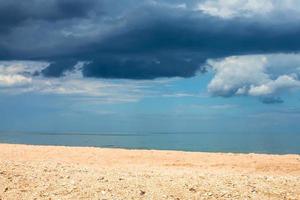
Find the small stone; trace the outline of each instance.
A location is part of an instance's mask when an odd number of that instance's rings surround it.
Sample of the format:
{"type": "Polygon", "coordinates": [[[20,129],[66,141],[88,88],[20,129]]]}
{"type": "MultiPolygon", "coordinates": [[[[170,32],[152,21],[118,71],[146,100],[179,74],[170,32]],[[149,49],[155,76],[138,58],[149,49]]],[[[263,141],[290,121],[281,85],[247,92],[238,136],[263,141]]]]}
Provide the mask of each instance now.
{"type": "Polygon", "coordinates": [[[192,188],[190,188],[189,191],[192,192],[196,192],[196,189],[192,188]]]}
{"type": "Polygon", "coordinates": [[[140,195],[142,195],[140,196],[145,195],[146,192],[142,190],[140,190],[140,195]]]}

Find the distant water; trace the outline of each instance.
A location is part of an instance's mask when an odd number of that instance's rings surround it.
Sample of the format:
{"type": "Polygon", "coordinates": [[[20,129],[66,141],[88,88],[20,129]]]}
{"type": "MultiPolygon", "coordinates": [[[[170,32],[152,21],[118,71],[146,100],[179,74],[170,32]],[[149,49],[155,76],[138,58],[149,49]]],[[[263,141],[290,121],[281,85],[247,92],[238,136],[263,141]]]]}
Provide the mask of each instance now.
{"type": "Polygon", "coordinates": [[[140,149],[174,150],[192,151],[211,152],[220,152],[259,153],[282,154],[300,154],[300,134],[295,134],[283,133],[285,134],[257,133],[253,134],[239,133],[226,134],[222,133],[139,133],[95,133],[91,134],[83,133],[31,133],[9,132],[0,132],[0,143],[7,143],[28,144],[41,145],[52,145],[75,146],[83,146],[104,147],[117,148],[140,149]]]}

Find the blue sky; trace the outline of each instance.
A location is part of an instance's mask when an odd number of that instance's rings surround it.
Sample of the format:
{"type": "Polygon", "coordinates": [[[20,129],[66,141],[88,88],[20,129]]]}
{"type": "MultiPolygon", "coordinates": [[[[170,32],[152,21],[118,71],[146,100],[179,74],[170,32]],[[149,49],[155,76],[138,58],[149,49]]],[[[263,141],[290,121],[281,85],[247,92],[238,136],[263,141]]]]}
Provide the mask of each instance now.
{"type": "Polygon", "coordinates": [[[94,97],[81,97],[75,96],[32,93],[16,94],[1,94],[1,131],[30,131],[53,132],[139,132],[145,131],[150,132],[243,132],[247,133],[256,132],[290,132],[295,133],[300,128],[298,124],[300,107],[299,102],[299,95],[295,94],[290,94],[284,95],[285,102],[278,104],[263,104],[255,97],[249,97],[241,96],[232,98],[216,97],[210,95],[207,90],[207,86],[213,75],[209,74],[199,75],[194,78],[169,80],[161,86],[157,86],[146,91],[144,95],[131,102],[108,102],[100,100],[94,97]]]}
{"type": "Polygon", "coordinates": [[[219,0],[215,1],[205,0],[177,1],[161,0],[125,1],[65,0],[33,1],[29,0],[25,2],[12,1],[0,3],[0,50],[0,131],[80,132],[117,132],[121,131],[178,132],[290,132],[297,133],[300,129],[298,121],[300,114],[300,52],[299,25],[300,5],[298,0],[283,1],[273,0],[243,0],[239,1],[219,0]]]}

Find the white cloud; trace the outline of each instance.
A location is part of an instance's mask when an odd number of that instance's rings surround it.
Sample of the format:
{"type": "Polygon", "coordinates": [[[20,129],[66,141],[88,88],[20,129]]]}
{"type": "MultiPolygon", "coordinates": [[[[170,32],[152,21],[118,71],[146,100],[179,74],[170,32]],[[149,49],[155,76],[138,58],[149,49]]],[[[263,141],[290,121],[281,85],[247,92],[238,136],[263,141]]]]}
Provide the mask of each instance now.
{"type": "Polygon", "coordinates": [[[284,75],[280,76],[275,80],[270,81],[265,84],[260,85],[256,86],[251,85],[250,89],[249,90],[249,95],[256,96],[272,95],[273,94],[279,91],[287,89],[296,88],[300,88],[300,81],[295,77],[292,76],[294,75],[284,75]]]}
{"type": "Polygon", "coordinates": [[[168,93],[160,95],[163,97],[170,98],[180,98],[191,97],[200,98],[204,98],[205,96],[204,94],[188,93],[180,92],[176,92],[178,93],[168,93]]]}
{"type": "Polygon", "coordinates": [[[24,64],[14,61],[16,62],[1,62],[0,65],[0,86],[3,87],[10,87],[26,85],[30,84],[32,81],[32,77],[26,75],[31,74],[37,69],[37,65],[32,63],[33,62],[23,62],[27,64],[25,66],[24,64]],[[33,67],[28,67],[29,65],[30,63],[33,67]]]}
{"type": "Polygon", "coordinates": [[[300,64],[300,54],[271,54],[267,55],[233,56],[218,60],[208,60],[207,63],[214,70],[215,74],[208,86],[208,89],[211,94],[218,96],[231,96],[246,95],[251,96],[266,97],[279,95],[283,92],[290,91],[294,89],[300,89],[300,82],[299,80],[300,72],[299,68],[300,64]]]}
{"type": "Polygon", "coordinates": [[[36,71],[38,71],[48,66],[50,64],[46,62],[30,61],[1,61],[0,64],[0,74],[8,74],[27,73],[33,73],[36,71]]]}
{"type": "Polygon", "coordinates": [[[300,0],[206,0],[206,1],[199,3],[197,7],[197,10],[209,15],[225,19],[239,17],[248,17],[263,16],[261,17],[270,16],[275,16],[279,17],[286,16],[298,16],[300,12],[300,0]]]}
{"type": "Polygon", "coordinates": [[[238,106],[234,104],[218,104],[214,105],[191,105],[192,108],[197,109],[197,108],[200,109],[204,109],[219,110],[224,110],[237,108],[238,106]]]}
{"type": "Polygon", "coordinates": [[[0,74],[0,86],[14,86],[27,84],[31,82],[33,80],[30,78],[28,78],[24,76],[18,75],[4,75],[0,74]]]}
{"type": "Polygon", "coordinates": [[[155,6],[166,7],[176,9],[185,9],[187,8],[187,4],[185,3],[176,3],[174,2],[170,3],[154,0],[150,0],[148,3],[155,6]]]}

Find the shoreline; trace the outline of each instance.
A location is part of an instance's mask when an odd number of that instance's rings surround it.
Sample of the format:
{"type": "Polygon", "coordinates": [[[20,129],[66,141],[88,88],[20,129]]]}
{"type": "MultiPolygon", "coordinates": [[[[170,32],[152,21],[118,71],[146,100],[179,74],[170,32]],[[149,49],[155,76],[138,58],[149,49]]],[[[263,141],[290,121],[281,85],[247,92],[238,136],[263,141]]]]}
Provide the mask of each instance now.
{"type": "Polygon", "coordinates": [[[79,148],[94,149],[113,150],[117,150],[138,151],[148,151],[167,152],[190,153],[211,154],[224,154],[245,155],[255,155],[276,156],[300,156],[300,153],[278,153],[258,152],[252,152],[244,151],[246,152],[241,151],[239,152],[227,151],[221,152],[223,151],[199,151],[195,150],[195,151],[191,150],[171,149],[160,149],[134,148],[130,148],[115,146],[111,146],[107,147],[103,146],[104,147],[98,146],[89,146],[65,145],[45,144],[37,144],[17,143],[8,143],[4,142],[4,143],[0,142],[0,145],[11,145],[39,147],[43,148],[44,147],[52,147],[73,148],[79,148]]]}
{"type": "Polygon", "coordinates": [[[0,144],[0,199],[113,199],[233,199],[300,199],[300,155],[296,154],[281,155],[261,154],[194,152],[162,150],[147,150],[115,148],[81,147],[37,145],[5,144],[0,144]]]}

